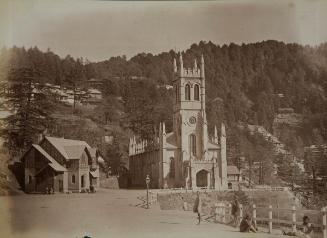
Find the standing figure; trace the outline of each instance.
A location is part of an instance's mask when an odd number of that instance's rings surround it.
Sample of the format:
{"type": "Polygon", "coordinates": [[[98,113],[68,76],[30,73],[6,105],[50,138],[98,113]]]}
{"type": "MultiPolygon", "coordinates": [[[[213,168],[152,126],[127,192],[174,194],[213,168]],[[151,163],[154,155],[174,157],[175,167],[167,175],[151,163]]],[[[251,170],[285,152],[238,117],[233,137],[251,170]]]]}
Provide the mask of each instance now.
{"type": "Polygon", "coordinates": [[[183,195],[181,198],[183,202],[183,210],[186,211],[188,210],[188,205],[186,201],[185,202],[183,195]]]}
{"type": "Polygon", "coordinates": [[[239,223],[239,216],[240,208],[238,200],[236,196],[235,196],[233,201],[232,203],[231,214],[233,218],[232,222],[233,226],[237,227],[239,223]]]}
{"type": "Polygon", "coordinates": [[[197,219],[198,217],[198,222],[197,224],[199,225],[201,221],[202,204],[202,203],[200,195],[200,193],[201,192],[197,191],[197,196],[194,204],[193,211],[195,214],[196,212],[198,216],[197,219]]]}

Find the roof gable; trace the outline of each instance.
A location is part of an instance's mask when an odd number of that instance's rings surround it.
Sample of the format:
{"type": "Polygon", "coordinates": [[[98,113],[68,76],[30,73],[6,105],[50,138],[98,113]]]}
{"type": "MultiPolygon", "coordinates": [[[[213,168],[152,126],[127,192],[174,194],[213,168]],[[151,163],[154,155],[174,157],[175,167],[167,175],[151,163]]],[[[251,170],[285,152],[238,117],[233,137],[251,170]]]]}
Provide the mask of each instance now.
{"type": "Polygon", "coordinates": [[[227,174],[232,175],[239,175],[240,173],[239,169],[235,166],[231,165],[232,166],[227,166],[227,174]]]}
{"type": "Polygon", "coordinates": [[[169,133],[166,136],[166,146],[167,148],[171,148],[176,149],[177,147],[175,136],[173,132],[169,133]]]}
{"type": "Polygon", "coordinates": [[[67,139],[61,138],[49,137],[45,137],[45,139],[49,141],[62,155],[66,160],[75,159],[79,159],[86,148],[88,149],[91,148],[85,141],[67,139]]]}
{"type": "Polygon", "coordinates": [[[82,145],[75,145],[71,146],[64,146],[64,149],[69,159],[77,159],[81,158],[82,155],[85,150],[86,146],[82,145]]]}
{"type": "Polygon", "coordinates": [[[207,145],[209,150],[216,150],[220,149],[220,146],[219,145],[212,142],[208,141],[207,145]]]}
{"type": "Polygon", "coordinates": [[[32,148],[34,148],[35,149],[43,155],[43,157],[47,159],[49,163],[47,164],[51,167],[56,171],[62,172],[67,171],[66,168],[65,168],[61,165],[45,151],[41,146],[34,144],[33,143],[32,148]]]}

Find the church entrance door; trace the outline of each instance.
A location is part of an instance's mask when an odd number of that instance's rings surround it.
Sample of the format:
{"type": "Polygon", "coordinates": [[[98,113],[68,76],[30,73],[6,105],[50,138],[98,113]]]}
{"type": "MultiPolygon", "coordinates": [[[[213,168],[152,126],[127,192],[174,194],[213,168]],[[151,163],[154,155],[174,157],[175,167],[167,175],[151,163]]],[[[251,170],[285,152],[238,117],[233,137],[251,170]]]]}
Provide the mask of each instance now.
{"type": "Polygon", "coordinates": [[[205,170],[203,170],[199,171],[196,175],[196,186],[199,187],[208,187],[208,176],[209,172],[205,170]]]}

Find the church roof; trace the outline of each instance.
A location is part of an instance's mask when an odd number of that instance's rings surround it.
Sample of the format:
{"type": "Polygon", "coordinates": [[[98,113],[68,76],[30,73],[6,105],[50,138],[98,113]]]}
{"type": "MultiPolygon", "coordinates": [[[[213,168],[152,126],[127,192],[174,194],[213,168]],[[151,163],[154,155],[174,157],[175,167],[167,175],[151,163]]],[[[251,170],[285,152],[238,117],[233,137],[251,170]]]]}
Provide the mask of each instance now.
{"type": "Polygon", "coordinates": [[[175,136],[173,132],[171,132],[167,134],[166,137],[166,144],[168,148],[175,148],[173,149],[177,148],[177,145],[175,136]]]}
{"type": "Polygon", "coordinates": [[[208,142],[208,149],[220,149],[220,146],[209,141],[208,142]]]}

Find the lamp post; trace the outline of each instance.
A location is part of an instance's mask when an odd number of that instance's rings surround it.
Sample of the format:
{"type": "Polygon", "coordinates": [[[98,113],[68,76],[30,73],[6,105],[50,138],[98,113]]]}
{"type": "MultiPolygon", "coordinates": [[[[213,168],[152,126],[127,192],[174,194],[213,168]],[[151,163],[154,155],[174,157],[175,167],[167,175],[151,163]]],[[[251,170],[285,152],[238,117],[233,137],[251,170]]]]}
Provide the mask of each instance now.
{"type": "Polygon", "coordinates": [[[147,209],[149,209],[149,187],[150,179],[149,175],[146,175],[146,179],[147,193],[147,209]]]}

